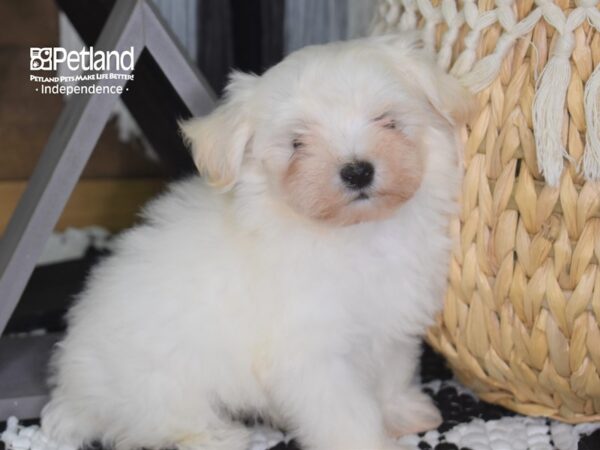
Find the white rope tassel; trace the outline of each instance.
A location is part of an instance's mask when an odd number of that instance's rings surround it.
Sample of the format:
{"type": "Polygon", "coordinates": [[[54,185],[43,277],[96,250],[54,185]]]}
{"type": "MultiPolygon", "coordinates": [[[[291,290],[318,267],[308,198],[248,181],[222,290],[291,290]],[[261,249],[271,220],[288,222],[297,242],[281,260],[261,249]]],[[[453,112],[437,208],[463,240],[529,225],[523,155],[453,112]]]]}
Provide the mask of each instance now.
{"type": "Polygon", "coordinates": [[[496,49],[493,53],[483,58],[475,64],[471,71],[461,77],[461,81],[474,92],[478,92],[484,89],[495,80],[499,72],[504,58],[506,54],[510,49],[514,41],[513,37],[509,35],[503,35],[498,41],[496,49]]]}
{"type": "Polygon", "coordinates": [[[593,181],[600,181],[600,64],[594,71],[586,83],[584,98],[585,113],[587,129],[586,134],[586,145],[583,157],[583,172],[586,179],[593,181]]]}
{"type": "Polygon", "coordinates": [[[533,120],[538,166],[550,186],[558,186],[563,169],[563,158],[570,158],[563,144],[561,134],[563,125],[565,100],[571,73],[571,69],[569,60],[574,44],[574,38],[572,33],[567,33],[559,38],[553,55],[548,62],[541,75],[538,84],[533,105],[533,120]]]}
{"type": "MultiPolygon", "coordinates": [[[[542,16],[542,12],[541,8],[537,8],[526,18],[515,24],[510,12],[504,8],[495,14],[496,18],[501,17],[504,25],[512,27],[507,32],[500,37],[497,42],[495,51],[477,62],[471,70],[460,77],[462,82],[467,86],[471,88],[474,92],[478,92],[490,85],[496,78],[500,70],[503,61],[506,55],[513,46],[516,40],[530,32],[542,16]]],[[[479,17],[482,22],[494,19],[494,15],[486,17],[482,15],[479,17]]],[[[468,42],[467,50],[472,49],[473,42],[468,42]]],[[[468,36],[468,38],[479,38],[479,34],[468,36]]],[[[453,68],[453,73],[457,73],[458,69],[453,68]]],[[[457,62],[464,64],[460,59],[457,62]]],[[[506,5],[512,3],[505,1],[506,5]]]]}

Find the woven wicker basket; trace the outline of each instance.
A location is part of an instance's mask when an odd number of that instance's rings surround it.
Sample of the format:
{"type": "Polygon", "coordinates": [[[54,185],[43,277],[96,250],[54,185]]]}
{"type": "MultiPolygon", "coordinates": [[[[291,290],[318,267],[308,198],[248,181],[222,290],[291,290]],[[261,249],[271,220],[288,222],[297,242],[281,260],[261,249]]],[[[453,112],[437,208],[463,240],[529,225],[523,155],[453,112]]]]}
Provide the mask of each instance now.
{"type": "Polygon", "coordinates": [[[591,147],[599,132],[590,125],[598,126],[600,105],[597,86],[600,74],[593,71],[600,62],[600,22],[597,1],[501,0],[438,0],[380,0],[376,16],[375,34],[422,27],[427,42],[438,51],[439,64],[461,78],[478,96],[481,111],[469,128],[464,157],[466,169],[461,199],[462,213],[453,226],[457,244],[453,253],[444,311],[428,334],[428,341],[447,358],[456,375],[483,399],[525,414],[546,416],[573,423],[600,419],[600,273],[600,185],[597,172],[586,163],[598,157],[598,148],[591,147]],[[559,145],[558,158],[543,153],[556,151],[551,145],[559,145]],[[585,171],[578,163],[585,160],[585,171]]]}

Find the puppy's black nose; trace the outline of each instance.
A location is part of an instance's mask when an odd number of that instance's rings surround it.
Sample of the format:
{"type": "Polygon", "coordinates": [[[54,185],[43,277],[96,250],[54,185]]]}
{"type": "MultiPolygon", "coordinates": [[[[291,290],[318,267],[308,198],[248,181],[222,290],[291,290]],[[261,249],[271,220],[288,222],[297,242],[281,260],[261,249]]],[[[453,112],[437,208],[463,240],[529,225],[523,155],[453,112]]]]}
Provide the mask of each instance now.
{"type": "Polygon", "coordinates": [[[351,189],[358,190],[367,187],[372,183],[374,175],[374,167],[369,161],[355,161],[354,162],[348,163],[343,166],[340,172],[340,177],[346,186],[351,189]]]}

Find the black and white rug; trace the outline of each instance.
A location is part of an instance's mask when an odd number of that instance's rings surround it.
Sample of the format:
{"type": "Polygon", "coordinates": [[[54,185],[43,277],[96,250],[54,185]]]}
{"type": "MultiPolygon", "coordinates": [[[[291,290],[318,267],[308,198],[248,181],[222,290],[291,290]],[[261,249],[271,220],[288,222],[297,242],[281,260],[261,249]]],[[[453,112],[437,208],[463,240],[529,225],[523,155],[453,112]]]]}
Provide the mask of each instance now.
{"type": "MultiPolygon", "coordinates": [[[[428,347],[424,346],[421,363],[421,377],[424,392],[431,396],[442,413],[444,422],[438,429],[416,435],[406,436],[400,440],[408,448],[416,450],[600,450],[600,423],[581,424],[574,426],[542,418],[520,416],[501,407],[479,401],[472,392],[454,380],[443,359],[428,347]]],[[[97,229],[85,230],[72,230],[60,235],[53,236],[44,255],[43,264],[36,269],[17,315],[13,319],[9,332],[20,333],[42,326],[51,329],[60,328],[61,303],[48,301],[54,289],[57,299],[76,293],[81,287],[83,275],[103,254],[110,250],[110,240],[105,233],[97,229]],[[38,314],[35,304],[38,292],[44,292],[44,305],[55,304],[54,309],[43,315],[38,314]],[[57,282],[57,273],[63,278],[57,282]]],[[[41,433],[36,420],[20,422],[17,418],[11,418],[8,422],[0,423],[0,450],[76,450],[59,448],[41,433]]],[[[302,450],[301,446],[281,432],[259,425],[255,430],[249,450],[302,450]]]]}
{"type": "MultiPolygon", "coordinates": [[[[443,415],[444,422],[438,429],[416,435],[407,436],[401,439],[407,448],[418,450],[600,450],[600,424],[582,424],[574,426],[541,418],[524,417],[510,412],[501,407],[478,401],[470,391],[453,380],[442,359],[426,347],[423,353],[422,365],[423,388],[434,400],[443,415]]],[[[59,448],[43,436],[39,429],[36,421],[19,422],[15,417],[0,426],[1,434],[0,439],[9,450],[75,450],[59,448]]],[[[256,427],[249,450],[302,450],[301,446],[288,438],[280,431],[261,426],[256,427]]]]}

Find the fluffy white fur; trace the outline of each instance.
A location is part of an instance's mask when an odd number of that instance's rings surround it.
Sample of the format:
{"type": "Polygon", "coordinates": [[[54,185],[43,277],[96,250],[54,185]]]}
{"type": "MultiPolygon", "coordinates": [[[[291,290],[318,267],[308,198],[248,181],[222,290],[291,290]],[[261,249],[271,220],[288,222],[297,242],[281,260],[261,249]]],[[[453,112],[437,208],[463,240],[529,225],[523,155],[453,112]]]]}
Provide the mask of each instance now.
{"type": "Polygon", "coordinates": [[[310,47],[295,53],[261,77],[234,74],[225,101],[209,116],[182,125],[200,170],[217,190],[198,177],[177,183],[145,209],[145,223],[123,234],[116,252],[93,271],[86,288],[69,314],[69,330],[53,358],[52,396],[42,415],[43,430],[58,441],[75,446],[98,439],[119,449],[173,447],[197,450],[244,450],[250,433],[232,417],[254,413],[288,429],[307,450],[387,450],[400,448],[392,437],[437,426],[441,416],[414,382],[420,337],[441,305],[446,280],[450,243],[447,234],[449,216],[455,212],[459,180],[457,128],[467,115],[468,97],[453,79],[437,71],[414,36],[400,35],[310,47]],[[367,199],[355,200],[340,183],[336,165],[370,157],[377,173],[367,199]],[[299,167],[290,170],[292,158],[300,158],[299,167]],[[387,183],[397,191],[376,190],[387,183]]]}

